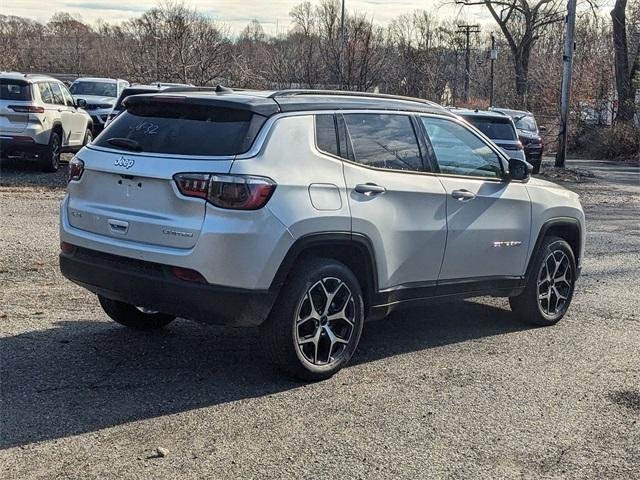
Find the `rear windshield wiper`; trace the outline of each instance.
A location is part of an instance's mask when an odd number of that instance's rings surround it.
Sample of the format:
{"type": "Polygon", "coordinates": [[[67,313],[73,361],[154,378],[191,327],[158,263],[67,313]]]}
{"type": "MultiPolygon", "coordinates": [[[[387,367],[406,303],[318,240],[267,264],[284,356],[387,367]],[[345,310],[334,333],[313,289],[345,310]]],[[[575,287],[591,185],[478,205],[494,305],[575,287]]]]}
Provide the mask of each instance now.
{"type": "Polygon", "coordinates": [[[122,148],[133,151],[142,151],[142,146],[136,141],[131,139],[119,137],[115,137],[107,140],[108,143],[114,146],[122,148]]]}

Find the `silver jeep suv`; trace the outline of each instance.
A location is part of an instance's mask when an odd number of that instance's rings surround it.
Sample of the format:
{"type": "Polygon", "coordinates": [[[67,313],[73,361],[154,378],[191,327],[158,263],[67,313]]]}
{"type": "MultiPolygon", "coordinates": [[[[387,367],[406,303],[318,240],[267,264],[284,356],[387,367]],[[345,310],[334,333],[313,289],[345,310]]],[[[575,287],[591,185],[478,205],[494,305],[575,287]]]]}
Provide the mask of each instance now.
{"type": "Polygon", "coordinates": [[[31,154],[35,155],[43,171],[52,172],[58,170],[61,152],[75,152],[92,141],[92,119],[82,108],[87,104],[83,101],[75,101],[63,83],[49,76],[8,72],[1,72],[0,77],[0,155],[4,157],[31,154]]]}
{"type": "Polygon", "coordinates": [[[294,90],[271,92],[218,89],[171,89],[155,94],[132,96],[125,101],[126,111],[117,117],[97,139],[72,159],[68,192],[61,206],[61,271],[67,278],[97,294],[103,309],[114,321],[135,329],[151,330],[163,327],[178,316],[203,322],[262,327],[274,362],[291,375],[307,379],[325,379],[347,364],[357,348],[365,319],[381,318],[402,307],[422,305],[437,298],[488,295],[509,297],[514,314],[529,322],[548,326],[561,320],[569,307],[580,268],[585,239],[584,216],[577,195],[551,183],[530,177],[530,164],[509,157],[482,134],[438,105],[413,99],[365,94],[294,90]]]}

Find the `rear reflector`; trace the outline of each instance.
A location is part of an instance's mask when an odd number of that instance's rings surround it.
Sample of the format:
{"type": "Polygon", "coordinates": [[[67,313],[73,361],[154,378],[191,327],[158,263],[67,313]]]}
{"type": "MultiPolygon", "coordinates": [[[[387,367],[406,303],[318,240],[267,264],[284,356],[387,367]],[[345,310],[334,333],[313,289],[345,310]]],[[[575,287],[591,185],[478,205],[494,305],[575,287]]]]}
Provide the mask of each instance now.
{"type": "Polygon", "coordinates": [[[174,276],[184,281],[188,281],[189,282],[206,284],[207,282],[203,276],[198,272],[194,270],[186,268],[178,267],[172,267],[172,272],[174,276]]]}
{"type": "Polygon", "coordinates": [[[21,113],[40,113],[40,114],[45,112],[44,108],[39,106],[23,105],[9,105],[8,108],[16,112],[21,113]]]}
{"type": "Polygon", "coordinates": [[[34,142],[33,138],[29,136],[11,136],[12,140],[18,142],[27,142],[31,143],[34,142]]]}
{"type": "Polygon", "coordinates": [[[261,208],[267,203],[277,186],[274,181],[266,177],[235,175],[226,175],[191,173],[174,174],[174,179],[181,193],[186,196],[203,198],[217,207],[226,209],[245,210],[256,210],[261,208]]]}
{"type": "Polygon", "coordinates": [[[74,252],[76,248],[75,246],[66,242],[61,242],[60,245],[61,252],[64,253],[69,254],[74,252]]]}

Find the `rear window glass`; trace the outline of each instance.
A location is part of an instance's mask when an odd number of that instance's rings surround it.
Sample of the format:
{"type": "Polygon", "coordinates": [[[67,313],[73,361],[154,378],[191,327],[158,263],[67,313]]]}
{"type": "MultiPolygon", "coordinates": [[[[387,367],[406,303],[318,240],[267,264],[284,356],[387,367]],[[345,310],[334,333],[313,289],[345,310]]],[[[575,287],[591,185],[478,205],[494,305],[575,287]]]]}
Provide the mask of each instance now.
{"type": "Polygon", "coordinates": [[[529,115],[526,115],[521,117],[517,117],[513,120],[515,120],[516,128],[530,132],[537,132],[537,126],[534,117],[529,115]]]}
{"type": "Polygon", "coordinates": [[[138,145],[141,151],[153,153],[206,156],[225,156],[243,153],[249,150],[266,117],[248,111],[189,104],[152,104],[132,105],[115,119],[93,144],[108,148],[119,148],[108,142],[113,138],[124,138],[138,145]]]}
{"type": "Polygon", "coordinates": [[[510,119],[485,118],[473,116],[463,116],[463,118],[478,129],[488,137],[493,140],[518,140],[510,119]]]}
{"type": "Polygon", "coordinates": [[[30,84],[23,82],[14,82],[10,80],[4,79],[0,81],[0,99],[5,100],[31,100],[31,89],[30,84]]]}

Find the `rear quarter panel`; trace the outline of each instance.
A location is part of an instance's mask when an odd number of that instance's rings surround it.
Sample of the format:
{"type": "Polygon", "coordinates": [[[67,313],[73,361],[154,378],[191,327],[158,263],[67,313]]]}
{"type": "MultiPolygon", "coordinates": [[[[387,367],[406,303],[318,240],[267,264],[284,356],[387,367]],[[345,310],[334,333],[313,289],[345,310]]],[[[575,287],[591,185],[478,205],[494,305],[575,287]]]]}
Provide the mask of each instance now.
{"type": "Polygon", "coordinates": [[[346,232],[351,230],[351,219],[346,194],[342,160],[320,152],[315,148],[315,126],[313,114],[280,117],[272,124],[261,150],[256,157],[244,159],[235,159],[230,173],[257,175],[269,177],[277,183],[277,188],[266,207],[286,226],[295,239],[307,234],[325,231],[339,231],[346,232]]]}
{"type": "Polygon", "coordinates": [[[264,285],[270,282],[288,251],[296,240],[308,234],[326,232],[351,232],[351,218],[346,195],[342,160],[320,152],[315,148],[315,120],[312,114],[306,113],[272,118],[263,128],[268,129],[261,149],[256,156],[249,158],[237,158],[233,164],[230,173],[265,176],[269,177],[278,184],[272,197],[264,208],[271,212],[282,224],[289,235],[275,244],[271,257],[260,277],[259,284],[264,285]]]}

